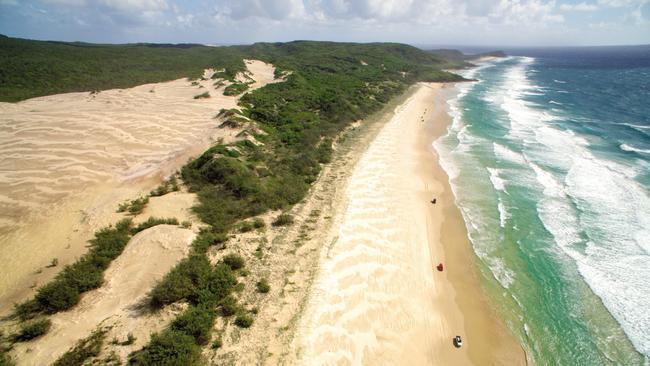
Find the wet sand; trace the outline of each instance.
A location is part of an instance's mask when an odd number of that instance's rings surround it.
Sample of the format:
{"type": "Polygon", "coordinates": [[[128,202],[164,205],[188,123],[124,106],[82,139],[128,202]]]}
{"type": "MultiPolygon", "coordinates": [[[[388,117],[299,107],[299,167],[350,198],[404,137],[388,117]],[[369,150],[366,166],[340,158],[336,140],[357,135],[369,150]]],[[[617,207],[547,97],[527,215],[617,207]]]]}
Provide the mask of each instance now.
{"type": "Polygon", "coordinates": [[[299,358],[303,364],[367,364],[512,365],[525,364],[525,357],[519,344],[496,315],[485,298],[463,222],[448,184],[448,178],[438,164],[431,144],[434,139],[445,131],[450,119],[446,113],[446,98],[450,92],[442,91],[440,84],[422,84],[409,99],[395,110],[393,118],[385,125],[357,163],[348,184],[345,207],[335,219],[333,244],[323,249],[320,267],[297,336],[299,358]],[[454,348],[451,338],[460,334],[464,340],[463,348],[454,348]],[[434,267],[439,262],[445,263],[445,270],[439,273],[434,267]],[[438,199],[436,206],[429,202],[434,196],[438,199]]]}
{"type": "MultiPolygon", "coordinates": [[[[193,83],[185,79],[93,93],[68,93],[30,99],[19,103],[0,103],[0,195],[0,262],[3,266],[0,282],[0,314],[6,314],[14,303],[29,298],[34,289],[50,280],[64,265],[72,262],[86,251],[87,242],[96,230],[119,220],[123,216],[115,212],[118,204],[146,193],[179,168],[191,157],[200,154],[216,140],[232,141],[240,130],[218,127],[219,121],[214,118],[221,108],[235,108],[239,97],[222,96],[223,86],[215,88],[211,70],[206,70],[205,79],[193,83]],[[212,98],[198,99],[193,97],[207,91],[212,98]],[[60,265],[50,268],[46,267],[56,257],[60,265]]],[[[274,82],[273,66],[257,61],[247,61],[250,76],[256,81],[252,89],[274,82]]]]}

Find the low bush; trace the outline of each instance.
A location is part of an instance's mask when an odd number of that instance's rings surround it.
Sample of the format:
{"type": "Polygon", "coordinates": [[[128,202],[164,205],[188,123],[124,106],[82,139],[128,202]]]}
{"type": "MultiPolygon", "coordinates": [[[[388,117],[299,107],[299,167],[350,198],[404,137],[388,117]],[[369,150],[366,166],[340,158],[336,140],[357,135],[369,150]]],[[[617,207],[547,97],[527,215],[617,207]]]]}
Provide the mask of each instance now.
{"type": "Polygon", "coordinates": [[[245,83],[237,82],[227,86],[224,90],[223,95],[230,96],[238,95],[241,94],[246,91],[249,87],[249,85],[245,83]]]}
{"type": "Polygon", "coordinates": [[[242,313],[236,316],[235,323],[236,325],[242,328],[248,328],[252,325],[253,321],[253,317],[248,314],[242,313]]]}
{"type": "Polygon", "coordinates": [[[223,257],[223,263],[230,267],[233,270],[237,270],[243,268],[245,264],[245,261],[243,257],[237,254],[229,254],[223,257]]]}
{"type": "Polygon", "coordinates": [[[256,284],[257,290],[258,292],[263,293],[268,293],[270,290],[270,284],[269,284],[267,279],[263,278],[256,284]]]}
{"type": "Polygon", "coordinates": [[[32,340],[33,339],[39,337],[48,332],[51,327],[51,320],[43,318],[45,319],[41,319],[25,323],[21,325],[20,333],[16,335],[15,339],[20,342],[32,340]]]}
{"type": "Polygon", "coordinates": [[[139,232],[158,225],[179,225],[178,219],[174,218],[163,218],[149,217],[147,220],[139,224],[131,229],[131,234],[134,235],[139,232]]]}
{"type": "Polygon", "coordinates": [[[294,220],[293,216],[289,214],[284,213],[280,215],[272,222],[272,225],[277,227],[280,226],[285,226],[293,224],[294,220]]]}
{"type": "Polygon", "coordinates": [[[127,212],[131,215],[137,215],[141,213],[149,202],[149,197],[144,196],[134,200],[128,201],[119,205],[117,212],[127,212]]]}
{"type": "Polygon", "coordinates": [[[205,92],[198,95],[196,95],[195,94],[194,99],[201,99],[210,98],[210,94],[209,92],[205,92]]]}
{"type": "Polygon", "coordinates": [[[237,302],[234,297],[230,296],[224,298],[220,303],[221,314],[224,316],[231,316],[235,314],[239,311],[239,306],[237,302]]]}
{"type": "Polygon", "coordinates": [[[152,290],[150,294],[150,302],[155,307],[160,307],[184,299],[188,299],[197,294],[200,288],[204,287],[209,278],[211,271],[211,267],[207,257],[200,255],[192,255],[182,261],[163,277],[163,278],[152,290]]]}
{"type": "Polygon", "coordinates": [[[130,365],[152,366],[187,366],[200,365],[204,364],[201,359],[201,349],[195,342],[193,337],[182,332],[170,330],[157,334],[152,334],[149,344],[144,347],[140,350],[130,355],[129,362],[130,365]]]}
{"type": "Polygon", "coordinates": [[[168,193],[181,190],[179,185],[178,180],[175,175],[164,181],[158,186],[158,187],[150,192],[150,196],[155,197],[162,196],[168,193]]]}
{"type": "Polygon", "coordinates": [[[29,318],[40,312],[53,313],[71,308],[79,302],[80,294],[100,286],[103,280],[103,272],[113,260],[121,254],[129,240],[132,223],[130,219],[124,219],[115,225],[104,228],[95,233],[95,237],[89,241],[90,245],[89,251],[76,262],[67,266],[49,283],[38,289],[34,299],[21,304],[16,307],[16,314],[23,319],[29,318]]]}
{"type": "Polygon", "coordinates": [[[171,325],[172,330],[185,333],[194,337],[196,343],[200,345],[207,344],[211,337],[212,328],[216,314],[212,309],[204,307],[191,307],[173,321],[171,325]]]}
{"type": "Polygon", "coordinates": [[[75,346],[60,357],[52,366],[81,366],[90,358],[98,356],[101,351],[102,346],[108,330],[101,330],[95,331],[88,337],[79,341],[75,346]]]}

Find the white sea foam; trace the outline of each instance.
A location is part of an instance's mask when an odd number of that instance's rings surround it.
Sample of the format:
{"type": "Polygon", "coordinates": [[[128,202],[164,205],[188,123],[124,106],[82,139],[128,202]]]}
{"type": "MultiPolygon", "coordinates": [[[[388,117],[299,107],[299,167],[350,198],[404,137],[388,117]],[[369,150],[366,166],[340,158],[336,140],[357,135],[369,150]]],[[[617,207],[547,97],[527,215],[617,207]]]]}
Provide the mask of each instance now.
{"type": "Polygon", "coordinates": [[[493,143],[493,150],[497,158],[517,164],[521,165],[525,165],[526,161],[523,155],[512,150],[508,148],[503,145],[497,143],[493,143]]]}
{"type": "Polygon", "coordinates": [[[650,154],[650,149],[644,149],[636,148],[630,145],[626,144],[622,144],[619,146],[621,150],[632,152],[642,153],[646,154],[650,154]]]}
{"type": "Polygon", "coordinates": [[[501,200],[500,198],[497,206],[498,212],[499,210],[499,215],[500,227],[505,228],[506,223],[510,216],[505,206],[501,200]]]}
{"type": "Polygon", "coordinates": [[[505,193],[506,193],[505,182],[498,174],[502,171],[501,170],[494,168],[488,168],[490,167],[486,168],[489,173],[490,180],[494,188],[505,193]]]}
{"type": "MultiPolygon", "coordinates": [[[[511,129],[507,137],[523,142],[524,157],[535,174],[544,194],[537,206],[539,216],[545,227],[553,236],[558,247],[575,261],[581,275],[622,327],[636,348],[646,356],[650,355],[650,298],[650,288],[647,284],[650,277],[650,220],[650,201],[647,190],[633,179],[638,172],[634,168],[594,154],[590,149],[588,141],[572,132],[548,125],[548,116],[523,101],[523,93],[531,88],[525,75],[525,63],[512,68],[506,75],[505,97],[501,106],[509,115],[511,129]],[[546,166],[553,167],[553,172],[541,167],[546,166]]],[[[504,148],[495,146],[495,153],[504,155],[504,148]]],[[[624,150],[632,146],[620,146],[624,150]]]]}
{"type": "Polygon", "coordinates": [[[565,84],[566,82],[567,81],[558,80],[554,80],[555,83],[565,84]]]}
{"type": "Polygon", "coordinates": [[[548,102],[551,104],[562,105],[563,105],[563,103],[557,102],[553,100],[552,100],[548,102]]]}

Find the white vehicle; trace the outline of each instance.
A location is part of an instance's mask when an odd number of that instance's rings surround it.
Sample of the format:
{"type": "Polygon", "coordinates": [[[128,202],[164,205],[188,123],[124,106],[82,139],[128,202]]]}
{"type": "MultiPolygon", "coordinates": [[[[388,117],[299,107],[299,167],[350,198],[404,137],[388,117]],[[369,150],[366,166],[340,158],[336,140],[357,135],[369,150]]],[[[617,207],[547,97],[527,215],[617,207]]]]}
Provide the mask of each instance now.
{"type": "Polygon", "coordinates": [[[456,336],[455,336],[453,340],[454,344],[457,348],[460,348],[462,345],[462,340],[460,336],[458,335],[456,336]]]}

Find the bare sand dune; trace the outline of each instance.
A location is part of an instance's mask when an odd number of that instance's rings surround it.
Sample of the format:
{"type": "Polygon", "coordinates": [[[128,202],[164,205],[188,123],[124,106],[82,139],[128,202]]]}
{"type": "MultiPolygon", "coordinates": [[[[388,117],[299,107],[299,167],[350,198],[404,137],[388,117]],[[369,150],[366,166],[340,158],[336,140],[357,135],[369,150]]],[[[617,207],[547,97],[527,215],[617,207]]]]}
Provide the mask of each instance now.
{"type": "MultiPolygon", "coordinates": [[[[206,79],[194,84],[185,79],[124,89],[109,90],[96,93],[69,93],[36,98],[13,104],[0,102],[0,235],[0,263],[4,264],[0,283],[0,312],[6,312],[14,301],[19,301],[29,295],[29,287],[36,287],[51,278],[61,266],[69,263],[85,251],[85,244],[95,230],[115,221],[118,217],[114,212],[118,203],[144,193],[157,185],[160,180],[183,165],[190,156],[198,155],[216,139],[233,140],[239,131],[226,128],[218,129],[219,121],[213,119],[220,109],[236,107],[238,98],[222,95],[223,87],[215,89],[210,70],[206,70],[206,79]],[[55,256],[60,262],[59,268],[44,268],[55,256]],[[193,97],[207,91],[212,98],[197,99],[193,97]]],[[[253,89],[278,80],[273,79],[274,67],[259,61],[246,60],[250,77],[254,79],[253,89]]]]}
{"type": "Polygon", "coordinates": [[[137,234],[131,239],[121,256],[114,261],[105,272],[106,283],[102,287],[83,296],[82,301],[72,310],[51,316],[52,328],[46,335],[26,344],[18,344],[13,352],[19,365],[44,365],[52,363],[79,340],[87,336],[100,325],[115,325],[123,331],[127,329],[145,344],[150,332],[160,327],[149,323],[156,318],[140,314],[140,306],[154,284],[164,276],[179,260],[187,255],[191,243],[195,236],[193,231],[169,225],[159,225],[137,234]]]}

